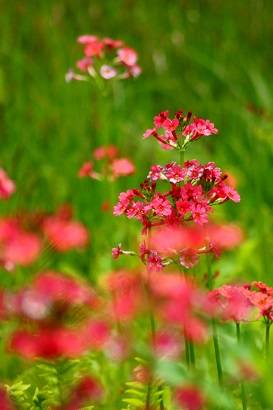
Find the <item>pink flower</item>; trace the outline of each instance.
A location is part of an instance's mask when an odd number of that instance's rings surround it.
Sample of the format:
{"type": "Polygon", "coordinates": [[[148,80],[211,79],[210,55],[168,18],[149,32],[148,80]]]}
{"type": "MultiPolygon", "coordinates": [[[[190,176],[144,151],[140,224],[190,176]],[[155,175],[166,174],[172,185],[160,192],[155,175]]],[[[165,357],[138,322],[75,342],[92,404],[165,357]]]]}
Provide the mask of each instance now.
{"type": "Polygon", "coordinates": [[[113,40],[112,38],[108,38],[108,37],[102,40],[105,45],[106,46],[110,48],[111,49],[119,48],[123,46],[123,42],[120,40],[113,40]]]}
{"type": "Polygon", "coordinates": [[[84,45],[94,42],[96,42],[98,39],[98,37],[94,35],[82,35],[78,37],[77,42],[84,45]]]}
{"type": "Polygon", "coordinates": [[[218,201],[222,203],[230,199],[231,200],[236,203],[240,203],[240,196],[235,189],[231,187],[223,182],[220,182],[219,184],[212,188],[210,192],[209,193],[212,202],[218,201]]]}
{"type": "Polygon", "coordinates": [[[178,183],[183,181],[185,177],[185,172],[183,168],[179,165],[174,162],[174,163],[169,164],[168,163],[164,169],[164,174],[167,179],[170,182],[174,184],[178,183]]]}
{"type": "Polygon", "coordinates": [[[78,222],[65,219],[58,216],[51,216],[46,218],[43,225],[43,229],[44,233],[52,245],[57,251],[61,252],[65,252],[71,249],[76,248],[82,248],[86,246],[88,242],[88,234],[87,230],[84,225],[78,222]]]}
{"type": "Polygon", "coordinates": [[[136,64],[135,65],[128,67],[128,74],[129,78],[130,76],[134,78],[138,77],[142,72],[142,70],[140,66],[136,64]]]}
{"type": "Polygon", "coordinates": [[[78,69],[85,72],[89,70],[88,69],[91,65],[92,67],[93,61],[91,57],[85,57],[85,58],[78,60],[76,64],[78,69]]]}
{"type": "Polygon", "coordinates": [[[117,73],[116,69],[108,65],[102,65],[100,69],[100,73],[101,77],[102,77],[107,80],[116,77],[117,73]]]}
{"type": "Polygon", "coordinates": [[[131,48],[127,47],[125,47],[118,50],[117,55],[120,61],[127,66],[131,67],[135,65],[137,61],[138,56],[135,50],[131,48]]]}
{"type": "Polygon", "coordinates": [[[108,288],[112,295],[112,302],[109,308],[109,314],[114,315],[113,319],[123,322],[127,322],[132,320],[137,314],[142,307],[143,301],[141,295],[141,283],[139,275],[133,272],[121,271],[116,271],[109,275],[108,280],[108,288]]]}
{"type": "Polygon", "coordinates": [[[158,272],[162,270],[163,268],[162,258],[160,256],[156,251],[150,251],[147,257],[147,267],[148,271],[154,272],[158,272]]]}
{"type": "Polygon", "coordinates": [[[178,359],[179,356],[181,352],[181,341],[178,336],[172,331],[173,332],[163,331],[158,331],[155,335],[152,342],[153,350],[156,356],[159,358],[178,359]]]}
{"type": "Polygon", "coordinates": [[[207,223],[208,221],[208,212],[210,208],[206,205],[197,203],[198,204],[193,204],[193,206],[191,208],[192,217],[193,219],[196,223],[201,225],[207,223]]]}
{"type": "Polygon", "coordinates": [[[163,122],[162,127],[169,131],[171,131],[171,132],[176,130],[179,125],[179,120],[175,118],[176,119],[171,120],[170,118],[166,118],[163,122]]]}
{"type": "Polygon", "coordinates": [[[125,158],[117,158],[119,159],[114,159],[112,163],[112,170],[114,178],[116,178],[122,176],[132,175],[135,171],[135,167],[134,165],[129,159],[125,158]]]}
{"type": "Polygon", "coordinates": [[[148,175],[148,178],[152,181],[154,182],[160,179],[161,179],[162,173],[162,172],[164,168],[158,165],[153,165],[152,167],[151,165],[150,171],[148,175]]]}
{"type": "Polygon", "coordinates": [[[87,177],[92,177],[93,169],[93,165],[91,161],[88,161],[83,164],[78,173],[78,175],[80,178],[87,177]]]}
{"type": "Polygon", "coordinates": [[[84,304],[94,307],[97,303],[97,299],[92,289],[86,285],[74,279],[57,272],[50,271],[46,271],[38,275],[38,276],[34,281],[31,288],[33,292],[40,296],[41,300],[47,300],[47,304],[48,303],[52,304],[61,301],[71,304],[77,305],[84,304]]]}
{"type": "Polygon", "coordinates": [[[19,231],[6,242],[2,250],[2,255],[5,260],[15,265],[19,264],[25,266],[30,264],[34,262],[38,257],[40,253],[41,249],[41,242],[39,238],[35,234],[19,231]]]}
{"type": "Polygon", "coordinates": [[[242,286],[229,285],[225,285],[221,287],[210,292],[209,297],[211,301],[213,301],[217,305],[218,313],[225,320],[232,320],[238,323],[242,321],[246,321],[250,320],[254,305],[250,301],[245,290],[242,286]]]}
{"type": "Polygon", "coordinates": [[[154,118],[154,124],[156,128],[164,127],[163,126],[164,122],[167,120],[169,115],[169,111],[165,111],[161,112],[157,115],[154,118]]]}
{"type": "Polygon", "coordinates": [[[122,256],[123,252],[121,246],[122,245],[118,245],[117,247],[112,248],[112,258],[114,259],[118,259],[121,254],[122,256]]]}
{"type": "Polygon", "coordinates": [[[118,149],[116,146],[112,145],[107,145],[109,146],[103,146],[99,147],[94,150],[93,155],[96,160],[101,160],[106,158],[112,160],[117,157],[118,153],[118,149]]]}
{"type": "Polygon", "coordinates": [[[102,51],[103,53],[104,46],[103,42],[94,36],[85,36],[85,42],[81,41],[79,41],[79,39],[83,39],[82,35],[78,40],[81,44],[84,44],[84,53],[86,57],[94,57],[92,56],[101,57],[102,55],[102,51]]]}
{"type": "Polygon", "coordinates": [[[14,182],[10,179],[5,171],[1,168],[0,169],[0,199],[7,199],[14,193],[16,188],[14,182]]]}
{"type": "Polygon", "coordinates": [[[148,137],[157,135],[156,129],[154,128],[150,129],[147,129],[143,135],[143,138],[148,138],[148,137]]]}
{"type": "Polygon", "coordinates": [[[189,248],[181,251],[180,254],[179,261],[181,265],[188,269],[192,268],[198,263],[199,259],[198,253],[196,250],[189,248]]]}
{"type": "Polygon", "coordinates": [[[113,214],[117,216],[122,214],[125,213],[129,206],[135,195],[134,191],[133,190],[129,190],[125,192],[121,192],[119,195],[119,201],[114,207],[113,214]]]}
{"type": "Polygon", "coordinates": [[[147,212],[152,209],[155,214],[155,215],[165,217],[170,216],[172,212],[172,208],[171,204],[168,199],[167,199],[162,195],[158,193],[157,193],[152,200],[145,208],[145,212],[147,212]]]}
{"type": "Polygon", "coordinates": [[[175,395],[176,400],[177,402],[183,410],[202,410],[204,407],[205,403],[203,395],[199,388],[193,385],[184,385],[184,386],[177,389],[175,395]]]}
{"type": "Polygon", "coordinates": [[[203,136],[207,136],[218,133],[218,129],[215,128],[213,123],[208,120],[206,120],[199,118],[194,118],[193,122],[185,127],[183,131],[183,135],[186,137],[190,136],[190,141],[194,141],[203,136]]]}

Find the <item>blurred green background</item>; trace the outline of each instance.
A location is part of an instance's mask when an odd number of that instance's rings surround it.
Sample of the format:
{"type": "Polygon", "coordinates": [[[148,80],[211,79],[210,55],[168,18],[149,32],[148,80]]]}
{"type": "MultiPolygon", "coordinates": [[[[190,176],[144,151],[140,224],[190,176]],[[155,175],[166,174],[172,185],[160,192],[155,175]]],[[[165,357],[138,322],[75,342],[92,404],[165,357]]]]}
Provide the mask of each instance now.
{"type": "Polygon", "coordinates": [[[78,180],[77,175],[78,169],[95,147],[110,141],[120,147],[122,156],[126,155],[135,160],[137,167],[137,175],[119,180],[114,196],[120,190],[135,186],[144,178],[151,163],[169,162],[172,154],[161,152],[154,141],[142,141],[142,133],[151,126],[153,114],[166,109],[173,111],[182,108],[212,120],[220,131],[219,136],[203,139],[187,153],[188,158],[197,158],[202,161],[214,161],[236,177],[241,198],[240,205],[229,204],[221,207],[219,216],[240,223],[246,231],[246,241],[233,256],[224,258],[220,265],[223,278],[265,279],[272,286],[273,278],[270,270],[273,251],[273,218],[271,210],[273,202],[272,176],[273,150],[273,83],[272,22],[273,4],[271,0],[180,0],[114,0],[12,1],[2,0],[0,18],[0,102],[1,164],[17,182],[17,192],[13,199],[2,205],[2,215],[19,209],[54,210],[64,202],[72,203],[77,217],[90,227],[92,238],[91,249],[76,263],[73,255],[62,257],[63,264],[67,258],[91,277],[97,272],[110,268],[110,246],[121,240],[126,242],[130,232],[126,220],[113,221],[110,215],[100,213],[101,203],[109,197],[109,187],[90,180],[78,180]],[[80,83],[65,84],[64,75],[81,55],[76,39],[78,35],[88,33],[122,39],[139,52],[139,60],[144,72],[139,78],[117,84],[107,117],[100,97],[92,84],[80,83]]]}

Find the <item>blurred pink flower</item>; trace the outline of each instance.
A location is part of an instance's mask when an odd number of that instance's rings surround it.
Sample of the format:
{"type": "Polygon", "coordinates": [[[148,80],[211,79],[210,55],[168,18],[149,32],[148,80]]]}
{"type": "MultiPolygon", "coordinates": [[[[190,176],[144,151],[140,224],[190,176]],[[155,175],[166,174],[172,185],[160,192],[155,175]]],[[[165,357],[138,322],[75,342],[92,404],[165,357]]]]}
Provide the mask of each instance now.
{"type": "Polygon", "coordinates": [[[118,159],[114,159],[112,163],[112,170],[114,178],[116,178],[122,176],[132,175],[135,171],[135,167],[134,165],[129,159],[125,158],[116,158],[118,159]]]}
{"type": "Polygon", "coordinates": [[[0,169],[0,199],[7,199],[14,193],[16,189],[15,184],[8,176],[6,172],[1,168],[0,169]]]}
{"type": "Polygon", "coordinates": [[[45,235],[49,241],[56,250],[60,252],[65,252],[75,248],[82,248],[86,246],[89,239],[87,230],[85,226],[79,222],[74,221],[65,219],[58,216],[50,216],[45,219],[43,226],[43,230],[45,235]]]}

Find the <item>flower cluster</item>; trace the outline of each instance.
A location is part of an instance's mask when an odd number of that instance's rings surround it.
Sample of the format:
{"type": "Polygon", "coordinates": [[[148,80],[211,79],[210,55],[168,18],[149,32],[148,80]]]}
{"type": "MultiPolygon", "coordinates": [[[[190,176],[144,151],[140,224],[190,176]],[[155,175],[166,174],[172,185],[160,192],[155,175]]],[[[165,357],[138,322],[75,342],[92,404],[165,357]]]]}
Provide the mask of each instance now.
{"type": "Polygon", "coordinates": [[[141,67],[137,64],[138,54],[134,49],[129,47],[121,40],[114,40],[110,38],[105,38],[101,39],[94,35],[82,35],[76,40],[83,48],[84,57],[77,61],[76,65],[82,74],[78,74],[71,70],[70,69],[66,76],[67,81],[74,80],[88,80],[88,76],[94,77],[98,76],[106,81],[114,78],[119,79],[126,79],[132,77],[138,77],[141,73],[141,67]]]}
{"type": "Polygon", "coordinates": [[[98,180],[107,179],[112,181],[120,177],[131,175],[135,172],[135,167],[131,160],[127,158],[119,157],[119,153],[117,148],[113,144],[108,146],[101,146],[94,150],[93,155],[94,160],[101,165],[99,171],[94,169],[94,163],[91,161],[85,162],[80,169],[78,175],[80,178],[87,177],[98,180]]]}
{"type": "Polygon", "coordinates": [[[108,326],[106,322],[98,317],[99,299],[92,288],[83,283],[58,272],[47,271],[39,274],[30,285],[16,292],[2,292],[2,319],[17,318],[19,326],[11,336],[9,344],[11,350],[29,359],[41,358],[54,359],[60,357],[74,357],[83,353],[90,348],[96,349],[102,346],[108,336],[108,326]],[[73,320],[73,314],[81,311],[81,322],[78,314],[76,325],[73,320]]]}
{"type": "Polygon", "coordinates": [[[17,265],[28,266],[37,260],[43,249],[43,241],[47,241],[54,250],[58,252],[65,252],[71,250],[85,247],[88,243],[89,237],[86,227],[82,223],[72,220],[71,209],[64,206],[55,214],[25,214],[14,217],[8,217],[0,219],[0,262],[2,267],[8,271],[14,270],[17,265]]]}
{"type": "Polygon", "coordinates": [[[189,143],[194,141],[204,136],[208,136],[219,133],[217,129],[211,121],[196,117],[192,119],[192,115],[189,111],[185,116],[182,111],[177,111],[174,116],[174,118],[169,118],[169,111],[163,111],[154,117],[153,128],[147,129],[144,134],[144,138],[153,137],[157,140],[162,148],[168,150],[172,149],[185,150],[189,143]]]}
{"type": "Polygon", "coordinates": [[[164,167],[157,165],[152,166],[147,178],[139,189],[132,189],[120,194],[118,203],[114,208],[114,215],[120,215],[124,214],[129,218],[135,218],[142,222],[144,228],[166,224],[174,224],[191,221],[201,225],[208,222],[208,215],[214,205],[223,203],[229,200],[236,202],[240,202],[240,197],[234,188],[225,183],[225,176],[220,169],[212,162],[202,165],[195,160],[185,162],[183,167],[175,163],[169,163],[164,167]],[[162,191],[157,191],[157,184],[159,180],[166,180],[169,184],[163,193],[162,191]]]}

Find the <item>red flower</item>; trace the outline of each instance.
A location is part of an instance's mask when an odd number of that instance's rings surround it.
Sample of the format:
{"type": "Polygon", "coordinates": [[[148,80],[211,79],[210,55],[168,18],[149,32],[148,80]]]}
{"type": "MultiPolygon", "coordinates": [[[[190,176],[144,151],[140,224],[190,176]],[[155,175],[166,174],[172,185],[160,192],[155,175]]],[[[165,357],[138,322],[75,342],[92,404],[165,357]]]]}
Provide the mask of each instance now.
{"type": "Polygon", "coordinates": [[[11,400],[8,395],[7,391],[3,388],[5,387],[0,387],[0,409],[3,410],[15,410],[15,408],[11,400]]]}
{"type": "Polygon", "coordinates": [[[78,410],[83,407],[86,402],[91,400],[94,401],[101,400],[103,396],[103,389],[100,383],[93,377],[89,376],[86,376],[81,379],[79,383],[73,387],[70,400],[67,404],[57,409],[62,410],[78,410]]]}
{"type": "Polygon", "coordinates": [[[62,357],[76,357],[82,354],[87,348],[87,343],[81,331],[70,330],[63,328],[42,328],[33,333],[27,330],[16,330],[11,337],[10,346],[12,351],[28,359],[44,358],[45,359],[54,359],[62,357]]]}
{"type": "Polygon", "coordinates": [[[183,410],[201,410],[204,408],[205,402],[204,398],[202,393],[198,387],[193,385],[186,385],[182,387],[181,387],[176,390],[175,397],[177,402],[183,410]]]}
{"type": "Polygon", "coordinates": [[[87,177],[92,177],[93,171],[93,165],[91,161],[88,161],[83,164],[78,173],[78,175],[80,178],[87,177]]]}

